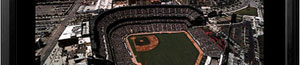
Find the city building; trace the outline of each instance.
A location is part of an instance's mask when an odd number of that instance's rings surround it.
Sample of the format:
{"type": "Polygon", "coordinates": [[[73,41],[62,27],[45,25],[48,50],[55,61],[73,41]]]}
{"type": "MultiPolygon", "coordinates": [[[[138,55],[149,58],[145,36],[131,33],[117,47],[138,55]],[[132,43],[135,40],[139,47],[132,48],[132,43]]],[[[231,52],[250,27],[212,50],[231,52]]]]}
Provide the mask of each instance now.
{"type": "Polygon", "coordinates": [[[60,48],[61,47],[63,47],[75,44],[79,43],[78,42],[78,38],[81,37],[81,25],[70,25],[72,26],[67,26],[63,33],[61,35],[58,40],[60,48]]]}

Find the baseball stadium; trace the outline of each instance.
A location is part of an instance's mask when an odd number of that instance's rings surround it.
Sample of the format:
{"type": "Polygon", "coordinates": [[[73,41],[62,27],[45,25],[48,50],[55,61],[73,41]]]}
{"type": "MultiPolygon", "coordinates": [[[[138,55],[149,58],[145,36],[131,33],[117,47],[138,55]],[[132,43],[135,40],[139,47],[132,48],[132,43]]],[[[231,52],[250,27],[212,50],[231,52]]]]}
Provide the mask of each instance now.
{"type": "Polygon", "coordinates": [[[218,57],[225,51],[222,48],[213,43],[209,36],[205,34],[205,33],[200,26],[205,25],[205,22],[203,14],[201,11],[191,6],[175,5],[148,5],[146,6],[131,6],[116,8],[100,13],[96,20],[90,24],[93,26],[91,31],[94,36],[92,36],[93,41],[92,49],[95,50],[94,53],[104,59],[110,61],[115,65],[203,65],[203,56],[218,57]]]}

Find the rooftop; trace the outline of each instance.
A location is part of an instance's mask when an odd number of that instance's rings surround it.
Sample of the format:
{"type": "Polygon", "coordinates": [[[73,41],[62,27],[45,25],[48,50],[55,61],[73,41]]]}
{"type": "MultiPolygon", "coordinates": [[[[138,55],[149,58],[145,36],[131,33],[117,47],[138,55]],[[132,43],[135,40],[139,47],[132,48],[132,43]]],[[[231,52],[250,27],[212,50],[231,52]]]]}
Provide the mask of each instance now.
{"type": "Polygon", "coordinates": [[[80,31],[81,33],[81,25],[70,25],[72,26],[67,26],[66,28],[59,38],[59,40],[70,39],[68,38],[75,37],[80,37],[81,36],[80,31]]]}
{"type": "Polygon", "coordinates": [[[89,33],[89,22],[83,22],[83,24],[82,35],[88,35],[89,33]]]}

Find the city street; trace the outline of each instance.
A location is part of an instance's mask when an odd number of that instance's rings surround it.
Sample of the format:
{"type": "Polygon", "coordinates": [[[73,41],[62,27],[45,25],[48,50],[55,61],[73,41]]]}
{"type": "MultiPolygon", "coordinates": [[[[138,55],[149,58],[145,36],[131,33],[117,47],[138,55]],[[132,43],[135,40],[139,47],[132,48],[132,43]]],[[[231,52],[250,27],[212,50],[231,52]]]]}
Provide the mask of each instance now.
{"type": "Polygon", "coordinates": [[[57,26],[57,30],[54,32],[51,33],[54,34],[53,36],[48,38],[49,39],[44,42],[47,44],[42,50],[40,54],[41,55],[42,63],[46,60],[50,53],[53,49],[56,44],[57,44],[58,40],[58,39],[68,24],[71,19],[75,18],[75,14],[80,5],[80,2],[82,1],[79,0],[75,1],[75,2],[72,9],[65,17],[65,18],[61,23],[61,25],[57,26]]]}
{"type": "Polygon", "coordinates": [[[223,13],[232,13],[243,9],[248,7],[248,6],[252,0],[242,0],[242,2],[241,0],[242,4],[237,6],[237,8],[232,8],[234,7],[230,8],[233,9],[228,11],[224,10],[226,11],[222,10],[223,11],[225,12],[223,13]]]}

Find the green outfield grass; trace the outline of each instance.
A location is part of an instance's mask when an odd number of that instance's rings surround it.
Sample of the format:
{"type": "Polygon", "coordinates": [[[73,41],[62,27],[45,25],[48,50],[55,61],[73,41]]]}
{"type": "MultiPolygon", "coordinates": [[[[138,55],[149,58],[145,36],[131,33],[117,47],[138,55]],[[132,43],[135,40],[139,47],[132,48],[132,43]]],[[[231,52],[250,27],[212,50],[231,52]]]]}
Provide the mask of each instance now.
{"type": "MultiPolygon", "coordinates": [[[[159,40],[159,42],[157,47],[149,51],[139,52],[136,51],[132,40],[128,39],[130,44],[132,48],[132,50],[138,62],[142,63],[142,65],[194,65],[199,54],[200,53],[190,40],[186,35],[185,33],[164,33],[162,34],[152,34],[155,35],[159,40]]],[[[135,36],[143,36],[141,35],[132,35],[135,36]]],[[[128,37],[129,38],[133,36],[128,37]]]]}

